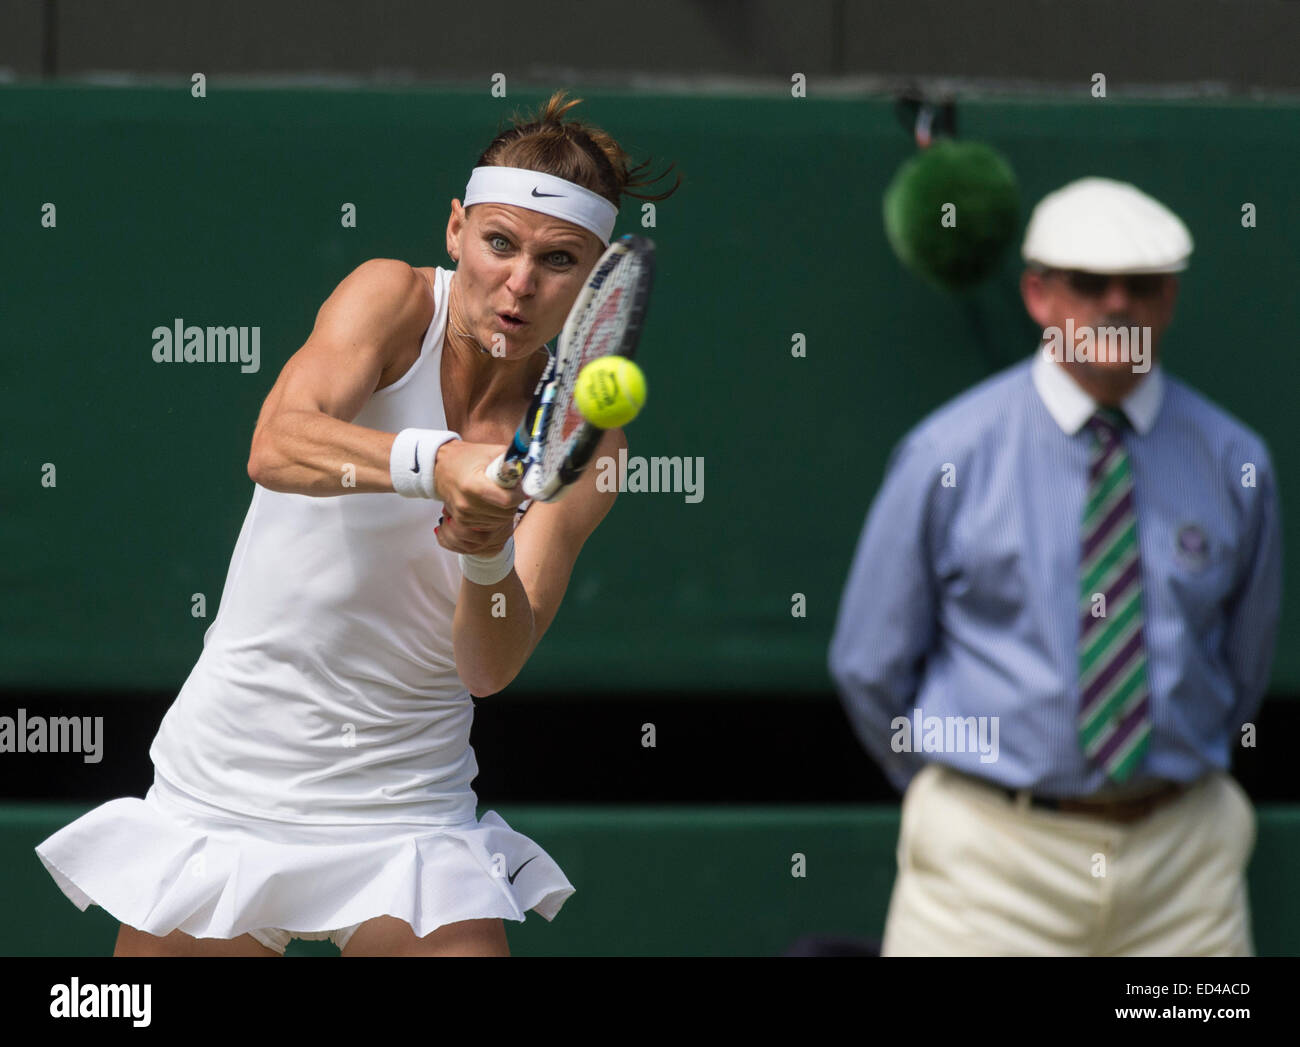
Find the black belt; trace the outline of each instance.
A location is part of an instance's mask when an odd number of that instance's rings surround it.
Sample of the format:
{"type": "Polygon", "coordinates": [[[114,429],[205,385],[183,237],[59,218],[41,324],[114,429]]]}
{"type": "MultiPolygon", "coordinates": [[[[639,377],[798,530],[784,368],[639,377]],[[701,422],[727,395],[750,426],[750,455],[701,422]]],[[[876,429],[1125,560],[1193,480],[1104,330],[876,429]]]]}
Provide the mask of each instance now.
{"type": "MultiPolygon", "coordinates": [[[[1029,806],[1063,813],[1080,814],[1105,820],[1130,823],[1143,819],[1160,807],[1183,795],[1189,787],[1186,783],[1166,782],[1153,788],[1151,792],[1128,798],[1112,799],[1057,797],[1030,794],[1029,806]]],[[[981,779],[975,779],[1004,795],[1013,804],[1019,801],[1021,791],[981,779]]]]}

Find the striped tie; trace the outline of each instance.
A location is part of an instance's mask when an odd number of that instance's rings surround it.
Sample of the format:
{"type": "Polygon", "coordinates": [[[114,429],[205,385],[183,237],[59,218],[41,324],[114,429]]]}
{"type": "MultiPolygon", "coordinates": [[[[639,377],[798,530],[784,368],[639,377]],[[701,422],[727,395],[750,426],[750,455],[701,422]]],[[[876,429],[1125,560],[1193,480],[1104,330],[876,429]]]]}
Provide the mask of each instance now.
{"type": "Polygon", "coordinates": [[[1131,466],[1119,434],[1125,420],[1120,413],[1102,407],[1087,423],[1094,437],[1089,476],[1089,492],[1082,523],[1081,610],[1079,657],[1081,700],[1079,719],[1080,743],[1087,757],[1101,765],[1112,780],[1123,783],[1141,762],[1147,751],[1151,726],[1143,630],[1140,563],[1131,466]]]}

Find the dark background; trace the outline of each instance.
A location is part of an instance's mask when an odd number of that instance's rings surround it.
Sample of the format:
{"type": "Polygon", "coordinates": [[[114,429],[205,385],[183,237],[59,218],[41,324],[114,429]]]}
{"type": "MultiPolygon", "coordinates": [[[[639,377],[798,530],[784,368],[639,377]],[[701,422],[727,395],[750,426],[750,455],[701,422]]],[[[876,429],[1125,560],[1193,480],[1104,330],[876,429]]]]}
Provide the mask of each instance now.
{"type": "Polygon", "coordinates": [[[117,80],[207,72],[224,76],[318,77],[323,81],[476,83],[499,71],[541,82],[661,86],[672,77],[689,86],[781,90],[794,70],[820,79],[817,90],[859,91],[864,81],[922,77],[932,81],[970,80],[1077,92],[1100,70],[1116,91],[1213,96],[1294,92],[1300,88],[1300,64],[1294,60],[1300,20],[1295,0],[973,0],[957,4],[947,0],[755,0],[661,0],[653,4],[502,0],[485,5],[389,0],[320,0],[307,4],[290,0],[3,0],[0,4],[0,65],[21,78],[98,76],[117,80]]]}

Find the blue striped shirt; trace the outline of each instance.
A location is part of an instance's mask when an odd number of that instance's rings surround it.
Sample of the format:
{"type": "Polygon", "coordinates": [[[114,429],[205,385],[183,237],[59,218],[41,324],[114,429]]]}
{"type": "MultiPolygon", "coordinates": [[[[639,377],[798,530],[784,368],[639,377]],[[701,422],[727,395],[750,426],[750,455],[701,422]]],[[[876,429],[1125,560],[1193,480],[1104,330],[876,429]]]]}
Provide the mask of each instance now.
{"type": "MultiPolygon", "coordinates": [[[[1105,774],[1086,760],[1078,743],[1081,520],[1088,482],[1090,434],[1084,426],[1097,404],[1042,350],[954,399],[923,420],[895,448],[864,528],[843,593],[828,664],[856,734],[900,791],[925,762],[935,759],[966,773],[1055,797],[1104,793],[1105,774]],[[996,726],[996,747],[977,750],[971,728],[980,716],[996,726]],[[941,741],[926,725],[959,725],[941,741]]],[[[1155,364],[1121,406],[1134,427],[1123,435],[1131,463],[1142,572],[1142,595],[1152,731],[1149,750],[1131,785],[1162,779],[1191,782],[1213,768],[1228,769],[1244,725],[1256,714],[1269,679],[1281,599],[1281,535],[1274,471],[1262,438],[1155,364]]]]}

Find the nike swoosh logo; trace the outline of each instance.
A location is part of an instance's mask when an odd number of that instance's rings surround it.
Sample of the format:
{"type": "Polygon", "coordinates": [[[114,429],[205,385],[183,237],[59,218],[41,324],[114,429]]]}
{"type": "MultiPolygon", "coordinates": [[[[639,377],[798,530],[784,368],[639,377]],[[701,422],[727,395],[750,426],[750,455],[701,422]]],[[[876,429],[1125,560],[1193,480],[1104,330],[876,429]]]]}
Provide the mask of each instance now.
{"type": "Polygon", "coordinates": [[[420,470],[418,458],[418,443],[417,443],[414,450],[414,464],[411,471],[418,474],[420,470]]]}
{"type": "Polygon", "coordinates": [[[532,189],[531,195],[538,198],[543,197],[562,197],[566,194],[557,194],[543,193],[538,191],[537,186],[532,189]]]}
{"type": "Polygon", "coordinates": [[[535,856],[526,861],[517,869],[516,869],[514,874],[508,876],[508,882],[512,884],[517,876],[531,861],[535,860],[537,856],[535,856]]]}

